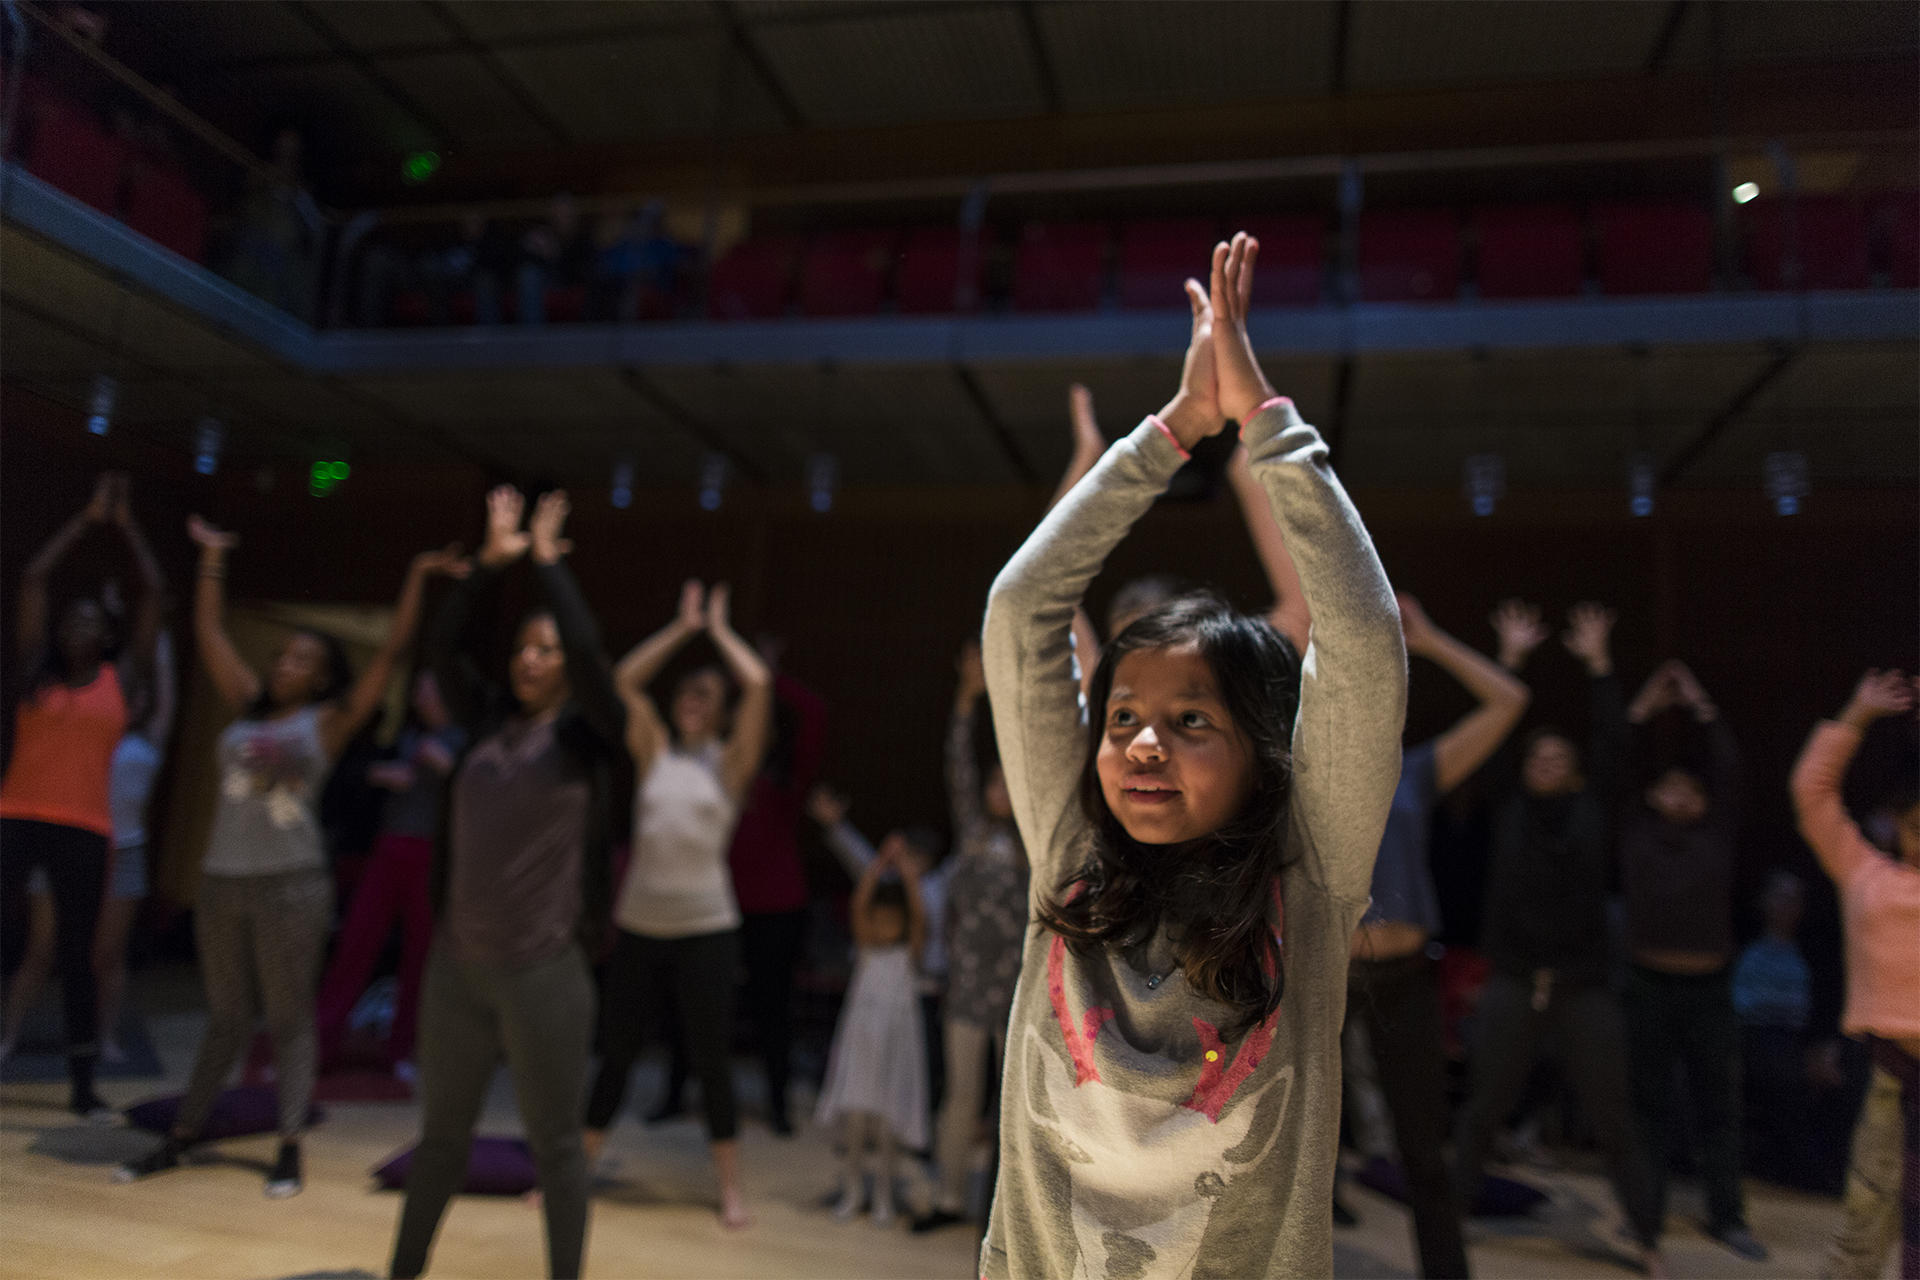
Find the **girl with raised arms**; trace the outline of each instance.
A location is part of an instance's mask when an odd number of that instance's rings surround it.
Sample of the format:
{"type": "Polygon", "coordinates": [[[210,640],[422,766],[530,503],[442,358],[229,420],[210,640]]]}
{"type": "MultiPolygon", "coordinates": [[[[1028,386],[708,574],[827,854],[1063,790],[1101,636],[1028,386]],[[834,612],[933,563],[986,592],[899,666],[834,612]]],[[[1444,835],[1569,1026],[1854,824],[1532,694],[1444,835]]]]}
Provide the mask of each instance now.
{"type": "Polygon", "coordinates": [[[1215,248],[1210,293],[1188,281],[1193,326],[1179,393],[1110,450],[1045,519],[993,584],[983,633],[989,690],[1016,819],[1032,861],[1037,928],[1028,935],[1009,1031],[998,1188],[980,1268],[985,1276],[1331,1275],[1330,1207],[1349,940],[1366,907],[1371,867],[1399,774],[1407,661],[1394,597],[1360,519],[1328,466],[1325,442],[1263,378],[1245,326],[1258,243],[1243,234],[1215,248]],[[1268,621],[1238,614],[1210,594],[1182,597],[1135,620],[1106,646],[1081,721],[1068,641],[1074,609],[1110,551],[1162,491],[1196,442],[1221,430],[1227,417],[1240,421],[1251,462],[1295,560],[1313,623],[1304,657],[1268,621]]]}

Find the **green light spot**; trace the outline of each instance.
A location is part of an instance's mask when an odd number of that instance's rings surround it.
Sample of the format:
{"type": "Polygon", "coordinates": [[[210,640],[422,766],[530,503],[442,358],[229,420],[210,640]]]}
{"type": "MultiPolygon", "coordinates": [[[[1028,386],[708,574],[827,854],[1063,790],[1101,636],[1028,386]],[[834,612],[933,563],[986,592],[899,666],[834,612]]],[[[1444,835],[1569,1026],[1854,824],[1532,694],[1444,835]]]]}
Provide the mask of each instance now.
{"type": "Polygon", "coordinates": [[[441,164],[441,157],[434,151],[423,151],[409,154],[403,162],[402,171],[404,180],[413,184],[423,184],[436,173],[441,164]]]}
{"type": "Polygon", "coordinates": [[[350,472],[350,468],[348,463],[344,461],[334,461],[328,465],[328,474],[330,478],[337,481],[348,479],[350,472]]]}
{"type": "Polygon", "coordinates": [[[323,484],[328,477],[327,464],[316,460],[311,469],[311,478],[315,484],[323,484]]]}

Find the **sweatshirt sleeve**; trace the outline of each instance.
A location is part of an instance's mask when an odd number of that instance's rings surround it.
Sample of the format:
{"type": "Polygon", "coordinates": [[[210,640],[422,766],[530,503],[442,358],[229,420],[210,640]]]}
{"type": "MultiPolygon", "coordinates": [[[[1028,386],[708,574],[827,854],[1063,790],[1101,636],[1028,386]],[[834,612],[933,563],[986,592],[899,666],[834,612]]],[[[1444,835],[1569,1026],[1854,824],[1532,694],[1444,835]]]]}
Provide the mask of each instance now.
{"type": "Polygon", "coordinates": [[[1861,741],[1861,732],[1856,728],[1834,721],[1823,721],[1814,728],[1791,774],[1790,789],[1800,832],[1831,879],[1842,887],[1861,869],[1882,856],[1848,815],[1842,802],[1841,783],[1849,764],[1861,741]]]}
{"type": "Polygon", "coordinates": [[[1291,401],[1282,400],[1242,426],[1253,473],[1265,490],[1296,566],[1312,619],[1307,650],[1302,656],[1301,693],[1294,733],[1293,829],[1303,852],[1303,872],[1333,896],[1364,899],[1400,771],[1408,664],[1395,596],[1362,521],[1328,463],[1328,448],[1315,429],[1300,419],[1291,401]]]}
{"type": "Polygon", "coordinates": [[[1058,885],[1073,840],[1083,824],[1074,797],[1087,746],[1070,641],[1073,612],[1112,549],[1163,491],[1184,460],[1173,442],[1150,419],[1113,444],[1097,464],[1047,515],[999,574],[990,590],[983,630],[983,654],[997,741],[1018,828],[1032,863],[1034,893],[1049,893],[1058,885]]]}

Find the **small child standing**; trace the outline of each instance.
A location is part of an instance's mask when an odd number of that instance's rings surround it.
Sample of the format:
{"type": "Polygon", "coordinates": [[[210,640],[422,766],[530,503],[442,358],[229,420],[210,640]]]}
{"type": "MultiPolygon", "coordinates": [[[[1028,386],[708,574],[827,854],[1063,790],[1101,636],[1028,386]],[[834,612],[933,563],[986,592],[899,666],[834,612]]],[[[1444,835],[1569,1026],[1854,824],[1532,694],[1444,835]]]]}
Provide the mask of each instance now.
{"type": "Polygon", "coordinates": [[[845,1151],[841,1194],[833,1214],[844,1221],[858,1212],[862,1199],[863,1166],[868,1145],[875,1150],[872,1219],[876,1225],[888,1225],[894,1217],[894,1155],[897,1145],[917,1150],[926,1146],[927,1075],[916,990],[916,971],[925,936],[925,914],[915,868],[890,844],[863,870],[854,893],[850,913],[857,963],[832,1044],[826,1076],[816,1112],[816,1124],[843,1123],[845,1151]],[[899,878],[882,883],[889,871],[899,878]]]}

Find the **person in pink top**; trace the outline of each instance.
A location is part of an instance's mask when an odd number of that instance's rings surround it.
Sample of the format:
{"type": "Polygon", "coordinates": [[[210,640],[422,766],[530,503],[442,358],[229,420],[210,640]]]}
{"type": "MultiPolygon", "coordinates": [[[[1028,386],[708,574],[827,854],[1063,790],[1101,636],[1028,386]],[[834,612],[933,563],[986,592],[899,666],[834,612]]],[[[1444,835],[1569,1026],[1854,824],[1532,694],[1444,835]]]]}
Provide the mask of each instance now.
{"type": "Polygon", "coordinates": [[[1920,681],[1896,671],[1869,670],[1840,715],[1815,727],[1792,773],[1791,792],[1800,831],[1836,885],[1843,912],[1848,988],[1842,1030],[1869,1039],[1875,1064],[1874,1083],[1855,1135],[1842,1227],[1831,1242],[1823,1276],[1878,1276],[1893,1233],[1896,1185],[1902,1243],[1902,1276],[1920,1276],[1920,944],[1920,804],[1909,789],[1896,808],[1895,860],[1871,844],[1843,807],[1840,784],[1866,730],[1877,719],[1912,712],[1920,698],[1920,681]]]}

